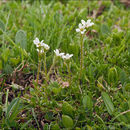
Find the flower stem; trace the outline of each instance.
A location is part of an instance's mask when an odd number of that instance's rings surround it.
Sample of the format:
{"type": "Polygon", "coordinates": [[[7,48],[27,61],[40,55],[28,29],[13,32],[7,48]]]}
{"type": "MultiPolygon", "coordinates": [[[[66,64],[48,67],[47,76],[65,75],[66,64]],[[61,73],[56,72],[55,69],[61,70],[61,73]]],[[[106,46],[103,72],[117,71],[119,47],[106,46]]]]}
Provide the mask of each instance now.
{"type": "Polygon", "coordinates": [[[70,67],[70,63],[68,61],[67,64],[68,73],[69,85],[71,84],[71,74],[70,67]]]}
{"type": "Polygon", "coordinates": [[[80,48],[81,53],[80,51],[81,54],[80,55],[80,81],[82,77],[83,65],[83,35],[81,33],[81,37],[80,48]]]}
{"type": "Polygon", "coordinates": [[[41,62],[40,55],[40,51],[38,54],[38,65],[37,76],[37,80],[36,82],[38,85],[39,75],[41,67],[41,62]]]}
{"type": "Polygon", "coordinates": [[[46,63],[46,53],[44,53],[44,68],[45,76],[47,76],[47,72],[46,63]]]}
{"type": "Polygon", "coordinates": [[[52,70],[55,65],[57,57],[55,55],[53,61],[53,62],[48,72],[46,78],[48,82],[49,78],[49,77],[52,70]]]}

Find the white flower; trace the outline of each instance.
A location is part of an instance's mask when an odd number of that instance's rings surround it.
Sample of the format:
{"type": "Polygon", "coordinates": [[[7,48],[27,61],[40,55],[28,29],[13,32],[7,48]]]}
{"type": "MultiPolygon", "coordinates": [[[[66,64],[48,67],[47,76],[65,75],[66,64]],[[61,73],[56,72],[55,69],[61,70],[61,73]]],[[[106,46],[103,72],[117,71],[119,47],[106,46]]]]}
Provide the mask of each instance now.
{"type": "Polygon", "coordinates": [[[44,40],[43,40],[40,42],[38,38],[34,38],[36,39],[34,40],[33,41],[37,48],[42,48],[42,46],[45,50],[49,50],[50,46],[46,45],[48,44],[43,43],[44,40]]]}
{"type": "Polygon", "coordinates": [[[42,49],[38,50],[40,49],[37,49],[37,52],[44,53],[44,50],[42,49]]]}
{"type": "Polygon", "coordinates": [[[76,32],[81,32],[79,33],[84,34],[85,30],[86,32],[85,26],[80,23],[79,26],[80,27],[76,29],[76,32]]]}
{"type": "Polygon", "coordinates": [[[43,40],[40,42],[38,38],[36,37],[34,41],[33,39],[33,41],[37,48],[41,47],[43,43],[43,40]]]}
{"type": "Polygon", "coordinates": [[[67,60],[71,58],[73,55],[74,54],[70,54],[66,53],[68,54],[62,56],[62,58],[67,60]]]}
{"type": "Polygon", "coordinates": [[[40,43],[39,39],[36,37],[34,41],[33,39],[34,44],[36,45],[40,43]]]}
{"type": "Polygon", "coordinates": [[[88,19],[86,23],[84,20],[81,20],[82,25],[83,23],[84,29],[86,27],[87,28],[95,24],[92,22],[91,23],[91,19],[88,19]]]}
{"type": "Polygon", "coordinates": [[[43,46],[45,50],[49,50],[50,48],[51,47],[44,43],[41,45],[43,46]]]}
{"type": "Polygon", "coordinates": [[[54,51],[56,55],[57,56],[63,57],[62,56],[65,54],[63,53],[59,53],[59,50],[58,49],[54,50],[54,51]]]}

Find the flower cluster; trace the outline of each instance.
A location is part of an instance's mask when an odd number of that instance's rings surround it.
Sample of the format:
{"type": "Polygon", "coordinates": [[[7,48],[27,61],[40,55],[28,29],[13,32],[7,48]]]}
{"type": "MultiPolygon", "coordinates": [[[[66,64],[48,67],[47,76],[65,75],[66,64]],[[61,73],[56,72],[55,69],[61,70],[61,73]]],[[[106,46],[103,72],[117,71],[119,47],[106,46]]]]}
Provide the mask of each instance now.
{"type": "Polygon", "coordinates": [[[54,51],[56,55],[57,56],[61,57],[61,58],[66,60],[70,59],[73,55],[74,54],[70,54],[66,53],[68,54],[62,53],[61,54],[57,48],[55,51],[54,49],[54,51]]]}
{"type": "Polygon", "coordinates": [[[86,30],[85,28],[88,28],[94,25],[93,21],[92,23],[91,20],[92,19],[88,19],[86,23],[84,20],[81,20],[81,23],[79,23],[79,28],[76,29],[76,32],[81,32],[79,33],[84,34],[86,30]]]}
{"type": "Polygon", "coordinates": [[[49,50],[50,47],[46,44],[45,44],[42,39],[41,43],[38,38],[35,38],[35,40],[33,40],[34,44],[36,45],[37,49],[38,52],[43,53],[48,50],[49,50]]]}

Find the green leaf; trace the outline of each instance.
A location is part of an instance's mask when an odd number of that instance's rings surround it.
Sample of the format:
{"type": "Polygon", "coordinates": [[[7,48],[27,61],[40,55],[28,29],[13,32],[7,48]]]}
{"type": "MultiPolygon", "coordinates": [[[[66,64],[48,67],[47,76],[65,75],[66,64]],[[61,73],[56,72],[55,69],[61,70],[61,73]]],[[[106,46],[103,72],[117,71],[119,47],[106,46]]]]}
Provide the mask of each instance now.
{"type": "Polygon", "coordinates": [[[3,21],[1,19],[0,22],[0,29],[3,31],[5,31],[5,25],[3,21]]]}
{"type": "Polygon", "coordinates": [[[118,76],[117,69],[114,67],[113,67],[109,69],[108,74],[108,80],[109,84],[113,83],[113,84],[118,82],[118,76]]]}
{"type": "Polygon", "coordinates": [[[27,43],[26,34],[23,30],[19,30],[16,34],[15,39],[15,43],[20,45],[20,47],[26,50],[27,48],[27,43]]]}
{"type": "Polygon", "coordinates": [[[8,64],[7,63],[3,69],[3,72],[7,74],[9,74],[13,72],[13,68],[8,64]]]}
{"type": "Polygon", "coordinates": [[[10,58],[10,62],[14,65],[17,65],[19,63],[21,59],[20,60],[20,56],[16,57],[18,58],[10,58]]]}
{"type": "Polygon", "coordinates": [[[11,119],[11,120],[15,118],[16,114],[16,112],[20,109],[18,109],[20,104],[19,103],[20,99],[19,98],[15,98],[10,104],[7,109],[7,112],[6,117],[11,119]]]}
{"type": "Polygon", "coordinates": [[[124,85],[124,90],[128,92],[130,92],[130,83],[128,83],[124,85]]]}
{"type": "Polygon", "coordinates": [[[27,125],[33,120],[31,119],[29,120],[25,123],[24,123],[20,129],[20,130],[27,129],[27,125]]]}
{"type": "Polygon", "coordinates": [[[39,129],[39,124],[37,119],[36,116],[35,111],[34,113],[34,108],[32,108],[32,113],[35,120],[38,127],[39,129]]]}
{"type": "Polygon", "coordinates": [[[110,29],[109,28],[106,24],[102,24],[101,27],[101,32],[102,34],[106,34],[110,33],[110,29]]]}
{"type": "Polygon", "coordinates": [[[127,76],[125,72],[125,71],[122,70],[120,73],[120,80],[122,84],[123,86],[126,81],[127,77],[127,76]]]}
{"type": "Polygon", "coordinates": [[[77,127],[76,126],[75,130],[81,130],[81,128],[77,127]]]}
{"type": "Polygon", "coordinates": [[[22,108],[20,102],[20,98],[17,98],[13,99],[11,103],[10,102],[10,106],[9,104],[6,112],[6,117],[5,122],[6,120],[6,125],[10,127],[16,127],[17,126],[17,122],[15,120],[21,109],[22,108]]]}
{"type": "Polygon", "coordinates": [[[114,106],[109,96],[106,92],[102,92],[102,97],[105,104],[107,108],[109,114],[112,115],[114,111],[114,106]]]}
{"type": "Polygon", "coordinates": [[[84,96],[82,101],[83,103],[84,108],[88,108],[90,111],[92,109],[93,105],[92,99],[87,95],[85,96],[84,96]]]}
{"type": "Polygon", "coordinates": [[[73,126],[73,122],[72,118],[66,115],[62,115],[62,122],[64,126],[64,127],[68,128],[72,128],[73,126]]]}
{"type": "Polygon", "coordinates": [[[60,130],[60,128],[58,124],[55,124],[51,126],[51,130],[60,130]]]}
{"type": "Polygon", "coordinates": [[[66,115],[73,117],[74,113],[74,109],[73,108],[68,102],[64,102],[62,106],[62,112],[65,116],[66,115]]]}
{"type": "Polygon", "coordinates": [[[91,126],[87,125],[87,130],[93,130],[93,128],[91,126]]]}
{"type": "Polygon", "coordinates": [[[9,48],[8,48],[4,49],[4,50],[1,55],[2,58],[5,63],[8,61],[8,58],[10,54],[10,52],[9,48]]]}

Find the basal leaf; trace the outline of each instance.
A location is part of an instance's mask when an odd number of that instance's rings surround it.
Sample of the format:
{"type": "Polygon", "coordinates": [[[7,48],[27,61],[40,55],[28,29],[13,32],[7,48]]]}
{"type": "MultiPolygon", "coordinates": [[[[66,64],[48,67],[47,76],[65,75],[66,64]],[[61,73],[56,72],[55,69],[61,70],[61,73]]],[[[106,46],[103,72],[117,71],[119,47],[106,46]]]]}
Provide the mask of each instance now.
{"type": "Polygon", "coordinates": [[[109,114],[112,115],[114,111],[114,106],[109,96],[106,92],[102,92],[102,97],[105,104],[107,108],[109,114]]]}
{"type": "Polygon", "coordinates": [[[62,115],[62,122],[64,126],[64,127],[68,128],[72,128],[73,126],[73,122],[72,118],[66,115],[62,115]]]}
{"type": "Polygon", "coordinates": [[[16,34],[15,39],[15,43],[20,45],[21,48],[26,49],[27,49],[27,43],[26,34],[23,30],[19,30],[16,34]]]}
{"type": "Polygon", "coordinates": [[[82,101],[83,103],[84,108],[88,108],[90,111],[92,109],[93,103],[91,98],[89,98],[91,97],[87,95],[85,96],[84,96],[82,101]]]}
{"type": "Polygon", "coordinates": [[[0,22],[0,29],[3,31],[5,31],[5,25],[3,21],[1,19],[0,22]]]}
{"type": "Polygon", "coordinates": [[[109,28],[106,24],[102,24],[101,27],[101,32],[102,34],[106,34],[110,33],[110,29],[109,28]]]}

